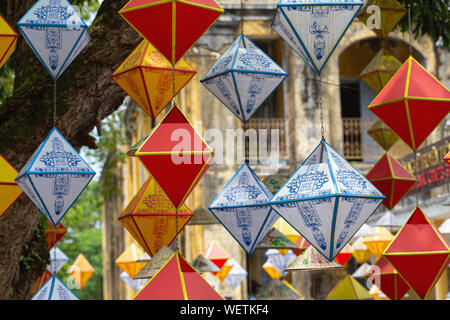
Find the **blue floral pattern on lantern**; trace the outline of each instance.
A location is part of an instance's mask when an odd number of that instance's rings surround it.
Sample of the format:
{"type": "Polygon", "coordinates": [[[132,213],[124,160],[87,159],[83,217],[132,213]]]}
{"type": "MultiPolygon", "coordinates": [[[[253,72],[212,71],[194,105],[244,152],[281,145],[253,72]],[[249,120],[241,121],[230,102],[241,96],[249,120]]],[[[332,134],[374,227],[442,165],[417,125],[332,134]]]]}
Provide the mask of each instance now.
{"type": "Polygon", "coordinates": [[[59,278],[54,275],[38,290],[38,291],[30,300],[80,300],[69,288],[67,288],[64,284],[59,278]]]}
{"type": "Polygon", "coordinates": [[[241,34],[225,52],[214,64],[201,80],[201,83],[238,117],[244,122],[247,122],[256,111],[281,83],[287,77],[287,73],[245,36],[241,34]]]}

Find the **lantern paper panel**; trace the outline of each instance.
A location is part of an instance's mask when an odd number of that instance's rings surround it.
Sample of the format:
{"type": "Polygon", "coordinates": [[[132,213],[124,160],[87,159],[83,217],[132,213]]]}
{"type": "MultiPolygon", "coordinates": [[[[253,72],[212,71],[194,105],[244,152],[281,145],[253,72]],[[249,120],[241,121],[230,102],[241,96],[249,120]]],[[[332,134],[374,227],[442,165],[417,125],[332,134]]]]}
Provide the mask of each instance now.
{"type": "Polygon", "coordinates": [[[257,110],[275,90],[288,75],[288,74],[260,49],[247,37],[242,33],[230,46],[224,53],[213,65],[201,80],[201,83],[212,93],[234,114],[243,122],[247,122],[257,110]]]}
{"type": "Polygon", "coordinates": [[[208,272],[215,272],[217,273],[221,271],[214,263],[203,255],[204,254],[199,254],[192,262],[191,264],[197,272],[201,273],[208,272]]]}
{"type": "Polygon", "coordinates": [[[386,152],[397,142],[399,138],[397,134],[391,129],[382,121],[378,118],[371,126],[367,132],[386,152]]]}
{"type": "Polygon", "coordinates": [[[147,283],[147,279],[133,279],[127,272],[123,271],[119,276],[122,281],[136,293],[147,283]]]}
{"type": "Polygon", "coordinates": [[[388,83],[367,108],[373,113],[395,132],[413,151],[416,151],[435,128],[447,115],[450,110],[450,91],[413,58],[410,56],[388,83]]]}
{"type": "Polygon", "coordinates": [[[287,222],[282,218],[281,217],[275,222],[274,227],[287,237],[289,240],[296,244],[297,244],[300,239],[302,239],[302,236],[287,222]]]}
{"type": "Polygon", "coordinates": [[[285,271],[288,266],[296,259],[296,255],[290,250],[284,255],[283,255],[276,249],[268,249],[265,254],[271,264],[275,266],[277,270],[281,273],[282,277],[286,276],[287,272],[285,271]]]}
{"type": "Polygon", "coordinates": [[[400,228],[406,221],[406,219],[403,219],[394,214],[390,211],[386,211],[380,218],[373,222],[371,222],[371,225],[375,227],[384,227],[389,228],[392,230],[394,228],[400,228]]]}
{"type": "Polygon", "coordinates": [[[272,228],[264,237],[263,239],[257,247],[257,249],[272,249],[287,250],[293,250],[293,252],[297,254],[295,251],[296,250],[300,251],[300,249],[291,241],[283,234],[281,232],[274,228],[272,228]]]}
{"type": "Polygon", "coordinates": [[[450,165],[450,150],[445,157],[442,159],[450,165]]]}
{"type": "Polygon", "coordinates": [[[366,177],[374,186],[384,194],[386,198],[383,202],[383,204],[387,209],[391,210],[416,183],[416,178],[410,173],[394,158],[390,154],[386,152],[378,161],[367,174],[366,177]]]}
{"type": "Polygon", "coordinates": [[[139,272],[133,279],[148,279],[153,277],[171,257],[175,253],[171,249],[165,246],[159,250],[151,259],[139,272]]]}
{"type": "Polygon", "coordinates": [[[151,279],[136,295],[133,300],[224,300],[224,298],[212,288],[206,280],[202,278],[188,262],[176,251],[172,256],[165,264],[151,279]]]}
{"type": "Polygon", "coordinates": [[[256,300],[304,300],[303,296],[286,281],[284,280],[282,281],[276,278],[275,278],[270,281],[258,291],[255,295],[256,300]]]}
{"type": "Polygon", "coordinates": [[[354,168],[327,143],[323,139],[320,143],[289,179],[283,187],[271,200],[271,206],[313,246],[331,262],[358,230],[378,207],[385,198],[361,173],[354,168]]]}
{"type": "Polygon", "coordinates": [[[51,222],[49,220],[45,231],[45,235],[46,239],[49,249],[53,248],[56,243],[60,241],[60,240],[67,232],[67,228],[61,223],[59,223],[56,227],[52,226],[51,222]],[[56,237],[55,235],[56,232],[56,237]]]}
{"type": "Polygon", "coordinates": [[[231,263],[233,267],[232,268],[225,279],[225,282],[233,289],[234,289],[246,278],[248,274],[247,272],[235,259],[231,258],[231,263]]]}
{"type": "Polygon", "coordinates": [[[374,11],[366,11],[369,7],[374,5],[378,7],[380,13],[378,18],[380,23],[379,28],[375,28],[371,29],[380,38],[387,38],[388,33],[392,31],[400,20],[404,17],[408,10],[400,3],[396,0],[368,0],[365,6],[361,11],[362,12],[358,15],[358,19],[367,25],[367,23],[374,13],[374,11]]]}
{"type": "Polygon", "coordinates": [[[146,39],[150,42],[174,65],[197,41],[214,23],[224,11],[214,0],[203,1],[201,0],[164,0],[160,1],[148,0],[130,0],[119,12],[122,17],[131,25],[146,39]]]}
{"type": "Polygon", "coordinates": [[[22,193],[22,189],[16,184],[15,179],[18,173],[16,169],[0,154],[0,192],[1,196],[0,201],[0,218],[8,209],[18,198],[22,193]]]}
{"type": "Polygon", "coordinates": [[[162,110],[169,104],[173,97],[173,86],[175,83],[175,95],[195,76],[196,72],[184,59],[180,59],[173,68],[170,62],[147,41],[143,40],[125,60],[113,74],[112,79],[151,117],[155,119],[162,110]]]}
{"type": "Polygon", "coordinates": [[[91,264],[88,261],[84,256],[84,255],[80,253],[72,265],[67,271],[78,287],[78,288],[82,289],[91,277],[95,271],[91,264]]]}
{"type": "Polygon", "coordinates": [[[116,265],[120,267],[124,271],[133,279],[139,272],[148,262],[139,262],[138,259],[145,253],[142,249],[133,243],[132,243],[127,249],[123,251],[119,257],[115,261],[116,265]]]}
{"type": "Polygon", "coordinates": [[[419,207],[417,207],[397,234],[394,239],[386,249],[383,255],[392,267],[399,273],[402,278],[417,295],[422,299],[426,299],[439,278],[446,269],[449,264],[450,254],[450,244],[423,212],[419,207]]]}
{"type": "Polygon", "coordinates": [[[359,76],[362,80],[376,92],[378,93],[382,90],[392,77],[402,65],[400,61],[392,55],[387,52],[386,50],[382,49],[375,56],[363,70],[359,76]]]}
{"type": "Polygon", "coordinates": [[[393,234],[385,227],[373,227],[377,235],[364,237],[363,243],[369,250],[373,254],[379,259],[382,255],[385,249],[387,248],[394,238],[393,234]]]}
{"type": "Polygon", "coordinates": [[[374,298],[370,294],[359,282],[349,275],[346,275],[345,278],[338,282],[336,286],[332,290],[327,297],[327,300],[370,300],[374,298]]]}
{"type": "Polygon", "coordinates": [[[354,278],[364,278],[367,276],[367,272],[371,267],[371,265],[365,262],[361,265],[361,266],[357,268],[353,274],[351,276],[354,278]]]}
{"type": "Polygon", "coordinates": [[[358,0],[347,0],[343,6],[342,1],[338,0],[313,1],[307,0],[281,0],[277,5],[277,11],[271,26],[316,73],[320,74],[332,54],[350,25],[363,5],[363,2],[358,0]]]}
{"type": "Polygon", "coordinates": [[[366,223],[364,223],[354,236],[353,238],[356,239],[360,237],[372,236],[376,235],[376,233],[373,228],[366,223]]]}
{"type": "Polygon", "coordinates": [[[268,260],[262,265],[263,270],[268,274],[270,278],[274,279],[275,278],[279,279],[283,278],[282,272],[274,265],[268,260]]]}
{"type": "Polygon", "coordinates": [[[270,192],[250,167],[245,162],[220,192],[209,206],[209,210],[249,255],[252,253],[279,217],[277,213],[268,204],[272,196],[270,192]]]}
{"type": "Polygon", "coordinates": [[[72,62],[91,40],[87,25],[67,0],[40,0],[23,16],[17,24],[25,39],[53,79],[56,81],[72,62]]]}
{"type": "Polygon", "coordinates": [[[30,298],[32,298],[47,281],[51,278],[53,274],[47,270],[45,270],[42,274],[33,284],[30,291],[30,298]]]}
{"type": "MultiPolygon", "coordinates": [[[[177,210],[155,180],[151,177],[149,177],[123,211],[119,219],[121,223],[146,252],[153,257],[163,246],[168,246],[173,242],[177,235],[177,210]]],[[[192,217],[193,213],[184,203],[178,211],[178,235],[192,217]]]]}
{"type": "Polygon", "coordinates": [[[54,274],[39,290],[30,300],[81,300],[55,275],[54,274]]]}
{"type": "Polygon", "coordinates": [[[362,237],[358,237],[352,246],[353,250],[352,254],[355,259],[358,263],[364,263],[369,260],[372,255],[372,253],[363,242],[364,242],[364,238],[362,237]]]}
{"type": "Polygon", "coordinates": [[[232,260],[230,259],[228,260],[227,260],[225,264],[224,264],[219,272],[215,273],[215,276],[222,282],[224,281],[233,267],[232,260]]]}
{"type": "Polygon", "coordinates": [[[382,256],[377,262],[376,264],[366,271],[366,275],[372,283],[377,285],[378,288],[392,300],[401,300],[404,296],[410,289],[407,283],[403,280],[399,274],[389,263],[386,259],[382,256]]]}
{"type": "Polygon", "coordinates": [[[12,27],[8,23],[4,17],[0,13],[0,68],[3,66],[15,50],[16,48],[18,35],[12,27]]]}
{"type": "Polygon", "coordinates": [[[338,254],[334,260],[340,264],[340,265],[344,266],[352,256],[353,254],[353,249],[352,247],[348,242],[344,247],[338,254]]]}
{"type": "Polygon", "coordinates": [[[213,160],[213,151],[195,130],[187,118],[175,104],[152,132],[136,153],[136,155],[172,203],[176,209],[180,209],[186,199],[209,168],[213,160]]]}
{"type": "Polygon", "coordinates": [[[69,260],[69,258],[57,247],[52,247],[49,252],[50,263],[51,264],[47,265],[47,270],[54,274],[55,274],[64,267],[64,266],[69,260]]]}
{"type": "Polygon", "coordinates": [[[82,193],[94,176],[95,172],[89,165],[75,150],[67,141],[56,128],[53,128],[49,134],[19,173],[15,180],[19,186],[44,215],[47,217],[54,226],[58,225],[61,220],[82,193]]]}
{"type": "MultiPolygon", "coordinates": [[[[224,266],[223,265],[232,257],[217,243],[218,242],[212,241],[206,251],[204,255],[204,256],[210,260],[220,269],[224,266]]],[[[213,272],[214,276],[216,273],[213,272]]]]}
{"type": "Polygon", "coordinates": [[[306,271],[321,270],[328,269],[326,270],[338,269],[342,269],[342,265],[341,265],[334,260],[330,262],[321,255],[317,250],[310,246],[300,255],[291,263],[290,263],[286,269],[287,272],[298,271],[306,271]]]}

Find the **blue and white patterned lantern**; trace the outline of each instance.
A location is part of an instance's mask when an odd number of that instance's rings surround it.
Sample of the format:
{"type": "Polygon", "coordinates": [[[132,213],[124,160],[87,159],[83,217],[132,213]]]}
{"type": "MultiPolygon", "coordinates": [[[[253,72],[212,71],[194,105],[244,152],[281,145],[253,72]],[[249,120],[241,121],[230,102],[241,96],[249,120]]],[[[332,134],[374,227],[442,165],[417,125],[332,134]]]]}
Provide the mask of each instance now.
{"type": "Polygon", "coordinates": [[[53,247],[49,252],[50,262],[49,266],[48,264],[47,266],[47,270],[53,274],[56,274],[69,260],[69,259],[59,248],[55,247],[53,247]]]}
{"type": "Polygon", "coordinates": [[[232,268],[225,279],[225,282],[233,289],[234,289],[246,278],[248,274],[247,272],[235,259],[231,258],[230,261],[233,266],[232,268]]]}
{"type": "Polygon", "coordinates": [[[142,279],[133,279],[127,272],[123,271],[120,275],[120,279],[124,282],[136,293],[147,283],[149,279],[148,278],[142,279]]]}
{"type": "Polygon", "coordinates": [[[34,153],[19,173],[15,180],[17,184],[38,208],[51,222],[55,226],[59,223],[81,194],[95,175],[95,171],[88,164],[67,141],[56,128],[53,128],[49,134],[34,153]]]}
{"type": "Polygon", "coordinates": [[[316,249],[329,261],[332,261],[386,197],[377,189],[358,171],[354,168],[323,139],[320,143],[288,180],[272,199],[270,203],[273,208],[316,249]]]}
{"type": "Polygon", "coordinates": [[[51,76],[56,81],[90,41],[91,39],[89,34],[87,25],[67,0],[40,0],[19,20],[18,26],[27,42],[51,76]]]}
{"type": "Polygon", "coordinates": [[[277,11],[271,26],[316,73],[320,74],[338,44],[364,3],[360,0],[281,0],[277,5],[277,11]]]}
{"type": "Polygon", "coordinates": [[[54,275],[39,289],[39,290],[32,298],[31,300],[80,300],[59,278],[54,275]]]}
{"type": "Polygon", "coordinates": [[[247,253],[251,254],[274,224],[278,217],[277,213],[271,209],[269,202],[272,196],[271,192],[268,189],[247,164],[243,164],[211,204],[209,209],[212,213],[227,230],[237,241],[247,253]]]}
{"type": "Polygon", "coordinates": [[[211,68],[200,81],[209,90],[243,122],[247,122],[255,112],[275,90],[288,75],[287,73],[249,39],[245,35],[241,34],[214,64],[211,68]]]}

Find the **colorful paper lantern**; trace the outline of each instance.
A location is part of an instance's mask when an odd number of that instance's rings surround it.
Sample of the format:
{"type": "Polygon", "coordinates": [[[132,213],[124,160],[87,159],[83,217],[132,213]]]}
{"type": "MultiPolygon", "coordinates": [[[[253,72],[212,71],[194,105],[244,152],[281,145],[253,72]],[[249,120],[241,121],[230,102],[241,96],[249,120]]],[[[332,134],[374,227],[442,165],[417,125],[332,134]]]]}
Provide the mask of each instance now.
{"type": "Polygon", "coordinates": [[[95,271],[91,264],[90,264],[84,256],[84,255],[80,253],[72,265],[68,270],[68,272],[74,281],[78,288],[82,289],[91,277],[95,271]]]}
{"type": "Polygon", "coordinates": [[[351,276],[356,279],[357,278],[365,278],[367,275],[368,270],[372,267],[371,265],[365,262],[361,265],[361,266],[357,268],[353,274],[351,276]]]}
{"type": "Polygon", "coordinates": [[[397,24],[404,16],[407,12],[407,10],[402,4],[395,0],[368,0],[365,7],[360,11],[362,12],[358,15],[358,19],[367,25],[367,23],[371,17],[374,13],[374,11],[367,11],[368,7],[373,6],[377,6],[379,9],[379,17],[376,18],[379,19],[379,27],[370,29],[376,33],[379,38],[386,38],[388,33],[394,29],[397,24]]]}
{"type": "Polygon", "coordinates": [[[394,131],[403,141],[415,151],[419,148],[426,138],[447,115],[450,110],[450,91],[412,57],[409,57],[389,82],[371,103],[368,108],[372,112],[394,131]]]}
{"type": "Polygon", "coordinates": [[[394,237],[390,231],[384,227],[374,227],[376,234],[375,236],[370,236],[364,237],[363,243],[369,250],[373,254],[379,259],[382,255],[385,249],[387,248],[394,238],[394,237]]]}
{"type": "Polygon", "coordinates": [[[255,296],[256,300],[302,300],[304,299],[300,292],[294,288],[288,282],[284,280],[282,281],[276,278],[275,278],[270,281],[257,292],[255,296]]]}
{"type": "Polygon", "coordinates": [[[383,293],[376,285],[372,285],[370,289],[369,290],[369,294],[372,296],[374,300],[390,300],[387,296],[383,294],[383,293]]]}
{"type": "Polygon", "coordinates": [[[139,272],[134,278],[135,279],[148,279],[153,277],[162,267],[172,256],[174,252],[166,246],[162,248],[151,258],[151,259],[139,272]]]}
{"type": "Polygon", "coordinates": [[[286,269],[287,272],[298,271],[304,271],[323,270],[342,269],[342,265],[341,265],[334,260],[330,262],[324,258],[322,254],[320,254],[317,250],[310,246],[305,251],[305,252],[298,256],[286,269]]]}
{"type": "Polygon", "coordinates": [[[340,264],[340,265],[344,266],[352,256],[353,254],[353,249],[351,245],[347,243],[344,247],[338,254],[334,260],[340,264]]]}
{"type": "Polygon", "coordinates": [[[256,111],[274,91],[288,75],[284,70],[280,67],[248,38],[243,34],[240,35],[214,64],[200,81],[213,94],[234,114],[243,122],[247,122],[256,111]]]}
{"type": "Polygon", "coordinates": [[[440,225],[438,229],[444,236],[447,240],[449,243],[450,241],[450,218],[448,218],[440,225]]]}
{"type": "Polygon", "coordinates": [[[416,183],[416,178],[410,173],[394,158],[390,154],[386,152],[378,161],[367,174],[366,177],[374,186],[384,194],[386,198],[383,202],[383,204],[387,209],[391,210],[416,183]]]}
{"type": "Polygon", "coordinates": [[[268,260],[262,265],[263,270],[268,274],[270,278],[275,279],[273,278],[279,279],[283,278],[282,271],[278,270],[278,268],[268,260]]]}
{"type": "Polygon", "coordinates": [[[136,293],[147,283],[147,280],[145,279],[133,279],[127,272],[123,271],[119,276],[122,281],[136,293]]]}
{"type": "Polygon", "coordinates": [[[67,0],[40,0],[23,16],[17,24],[25,39],[55,82],[91,40],[87,25],[67,0]]]}
{"type": "Polygon", "coordinates": [[[306,249],[310,247],[310,245],[306,240],[306,239],[301,236],[300,236],[296,242],[295,245],[300,249],[296,249],[292,250],[294,253],[295,254],[298,256],[304,252],[305,252],[306,249]]]}
{"type": "Polygon", "coordinates": [[[382,121],[378,118],[372,125],[367,132],[386,152],[397,142],[399,138],[397,134],[391,129],[382,121]]]}
{"type": "Polygon", "coordinates": [[[446,164],[449,164],[450,166],[450,150],[445,157],[442,159],[448,163],[446,164]]]}
{"type": "Polygon", "coordinates": [[[215,276],[220,279],[221,282],[223,282],[233,267],[233,265],[231,259],[230,259],[228,260],[227,260],[225,264],[224,264],[219,272],[215,273],[215,276]]]}
{"type": "Polygon", "coordinates": [[[123,251],[119,257],[115,261],[116,265],[120,267],[124,271],[133,279],[139,272],[148,262],[139,262],[138,259],[145,253],[142,249],[133,243],[127,247],[127,249],[123,251]]]}
{"type": "Polygon", "coordinates": [[[376,233],[373,228],[366,223],[364,223],[354,236],[353,239],[356,239],[360,237],[372,236],[376,235],[376,233]]]}
{"type": "MultiPolygon", "coordinates": [[[[204,256],[210,260],[211,260],[220,270],[223,266],[231,257],[219,244],[214,241],[212,241],[206,251],[204,255],[204,256]]],[[[216,273],[213,272],[214,276],[216,273]]]]}
{"type": "Polygon", "coordinates": [[[389,263],[386,259],[382,256],[377,262],[376,264],[366,271],[366,277],[368,277],[372,284],[377,284],[377,287],[383,292],[392,300],[398,300],[402,299],[404,295],[408,292],[410,288],[407,283],[403,280],[399,274],[389,263]]]}
{"type": "Polygon", "coordinates": [[[334,259],[363,224],[378,207],[385,197],[358,171],[353,167],[323,139],[320,143],[273,198],[270,203],[273,209],[277,211],[281,217],[291,224],[305,239],[330,261],[334,259]]]}
{"type": "Polygon", "coordinates": [[[161,122],[152,132],[136,153],[136,155],[150,174],[156,181],[176,209],[180,209],[187,197],[211,165],[213,158],[213,151],[194,129],[187,118],[175,104],[161,122]]]}
{"type": "Polygon", "coordinates": [[[258,245],[257,249],[276,249],[285,251],[292,250],[295,254],[295,250],[301,250],[284,235],[281,232],[274,228],[272,228],[264,237],[260,244],[258,245]]]}
{"type": "Polygon", "coordinates": [[[381,91],[401,66],[401,62],[396,58],[392,55],[389,54],[386,50],[382,49],[375,56],[363,70],[359,76],[361,80],[362,80],[373,89],[377,93],[381,91]]]}
{"type": "Polygon", "coordinates": [[[55,275],[53,275],[39,290],[30,300],[80,300],[60,279],[55,275]]]}
{"type": "Polygon", "coordinates": [[[339,281],[335,287],[332,290],[327,297],[327,300],[370,300],[374,298],[370,294],[359,282],[349,275],[346,275],[343,279],[339,281]]]}
{"type": "Polygon", "coordinates": [[[130,0],[119,12],[124,19],[138,32],[151,43],[174,65],[214,23],[224,11],[214,0],[188,0],[184,1],[178,0],[157,1],[151,0],[130,0]]]}
{"type": "Polygon", "coordinates": [[[53,274],[47,270],[45,270],[42,274],[33,284],[30,291],[30,298],[32,298],[47,281],[51,278],[53,274]]]}
{"type": "Polygon", "coordinates": [[[49,258],[50,262],[47,266],[47,270],[54,274],[55,274],[64,267],[64,266],[69,260],[69,259],[58,247],[54,247],[50,249],[49,254],[49,258]]]}
{"type": "Polygon", "coordinates": [[[252,253],[279,217],[275,211],[268,204],[272,196],[270,192],[250,167],[245,162],[220,192],[209,206],[209,210],[249,255],[252,253]]]}
{"type": "Polygon", "coordinates": [[[0,69],[4,65],[16,48],[18,35],[12,27],[8,23],[4,17],[0,13],[0,69]]]}
{"type": "Polygon", "coordinates": [[[22,193],[22,189],[16,184],[15,179],[18,173],[16,169],[0,154],[0,194],[2,195],[0,199],[0,218],[8,209],[18,198],[22,193]]]}
{"type": "Polygon", "coordinates": [[[50,221],[48,221],[47,226],[45,232],[46,239],[49,249],[53,248],[56,243],[60,241],[60,240],[67,232],[67,228],[61,223],[59,223],[56,227],[52,226],[50,221]],[[55,235],[56,232],[56,237],[55,235]]]}
{"type": "Polygon", "coordinates": [[[284,270],[296,259],[296,255],[290,250],[284,255],[281,254],[278,250],[274,249],[268,249],[265,254],[271,264],[275,266],[277,270],[281,272],[282,277],[286,276],[287,272],[284,270]]]}
{"type": "Polygon", "coordinates": [[[283,234],[292,242],[296,244],[298,240],[302,238],[302,236],[287,222],[282,218],[281,217],[275,222],[274,227],[275,228],[283,234]]]}
{"type": "Polygon", "coordinates": [[[178,220],[178,235],[192,217],[194,213],[184,204],[178,211],[173,205],[164,192],[153,178],[149,177],[124,210],[119,218],[120,222],[147,253],[152,256],[164,246],[168,246],[173,242],[177,235],[177,218],[178,220]]]}
{"type": "Polygon", "coordinates": [[[401,277],[418,296],[422,299],[426,299],[439,278],[446,270],[449,263],[450,255],[450,244],[422,211],[419,207],[417,207],[389,245],[384,252],[383,255],[392,267],[399,273],[401,277]]]}
{"type": "Polygon", "coordinates": [[[301,0],[281,0],[277,5],[277,11],[272,24],[272,28],[291,46],[295,53],[301,57],[316,73],[320,74],[338,44],[364,3],[358,0],[347,0],[344,6],[341,1],[317,0],[319,1],[301,0]]]}
{"type": "Polygon", "coordinates": [[[234,289],[246,278],[248,274],[247,272],[235,259],[231,258],[231,263],[233,266],[231,270],[225,279],[225,282],[233,289],[234,289]]]}
{"type": "Polygon", "coordinates": [[[81,194],[95,175],[95,171],[88,164],[75,150],[67,141],[56,128],[53,128],[45,139],[31,157],[15,179],[17,184],[37,207],[50,221],[56,227],[81,194]]]}
{"type": "Polygon", "coordinates": [[[201,274],[207,272],[215,272],[217,273],[221,271],[212,261],[206,258],[203,254],[199,254],[194,260],[191,264],[194,268],[195,270],[201,274]]]}
{"type": "Polygon", "coordinates": [[[386,211],[380,218],[375,221],[370,223],[371,225],[375,227],[376,226],[390,228],[399,228],[403,225],[406,220],[400,218],[396,215],[389,211],[386,211]]]}
{"type": "Polygon", "coordinates": [[[194,77],[197,72],[183,59],[178,60],[174,68],[165,57],[154,48],[152,44],[144,39],[138,46],[125,60],[113,74],[112,79],[153,119],[169,104],[173,97],[173,83],[175,77],[175,95],[194,77]]]}
{"type": "Polygon", "coordinates": [[[356,241],[354,242],[352,246],[353,250],[352,254],[355,259],[358,263],[364,263],[369,260],[372,255],[372,253],[363,242],[364,242],[364,238],[362,237],[358,237],[356,241]]]}
{"type": "Polygon", "coordinates": [[[133,300],[224,300],[222,296],[213,289],[206,280],[205,281],[186,260],[176,251],[166,263],[136,295],[133,300]]]}

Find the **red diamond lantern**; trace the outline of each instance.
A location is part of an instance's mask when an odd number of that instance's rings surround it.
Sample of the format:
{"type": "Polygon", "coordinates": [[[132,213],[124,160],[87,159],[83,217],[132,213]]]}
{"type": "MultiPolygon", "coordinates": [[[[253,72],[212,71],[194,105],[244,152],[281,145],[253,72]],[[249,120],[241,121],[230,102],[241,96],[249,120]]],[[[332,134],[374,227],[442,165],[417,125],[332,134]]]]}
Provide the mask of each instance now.
{"type": "Polygon", "coordinates": [[[418,206],[386,249],[383,255],[386,259],[397,271],[401,277],[421,299],[426,299],[437,281],[446,269],[449,263],[450,253],[450,245],[444,237],[418,206]]]}
{"type": "Polygon", "coordinates": [[[344,247],[338,254],[334,260],[340,264],[342,266],[344,266],[352,256],[353,254],[353,248],[347,243],[344,247]]]}
{"type": "Polygon", "coordinates": [[[369,106],[369,110],[372,112],[385,123],[407,144],[415,151],[417,150],[427,137],[446,116],[450,110],[450,91],[434,77],[412,57],[410,56],[402,66],[369,106]]]}
{"type": "Polygon", "coordinates": [[[190,264],[176,251],[172,256],[165,264],[135,296],[133,300],[224,300],[222,296],[214,290],[190,264]]]}
{"type": "Polygon", "coordinates": [[[48,221],[46,230],[45,231],[46,240],[48,245],[48,248],[51,249],[67,232],[67,230],[65,226],[61,223],[58,224],[55,228],[50,221],[48,221]],[[56,232],[56,238],[55,235],[55,230],[56,232]]]}
{"type": "Polygon", "coordinates": [[[416,182],[416,178],[411,174],[396,160],[388,153],[385,153],[368,173],[366,177],[376,188],[386,196],[386,198],[383,202],[383,205],[390,210],[394,207],[416,182]]]}
{"type": "MultiPolygon", "coordinates": [[[[210,260],[220,269],[222,269],[222,268],[225,264],[231,257],[221,246],[214,241],[213,240],[204,255],[204,256],[210,260]]],[[[211,274],[215,275],[219,272],[214,272],[211,274]]]]}
{"type": "Polygon", "coordinates": [[[445,157],[442,159],[445,161],[450,165],[450,150],[445,157]]]}
{"type": "Polygon", "coordinates": [[[171,109],[158,126],[152,132],[136,153],[137,156],[167,196],[174,206],[178,209],[182,206],[185,200],[210,166],[213,159],[213,151],[199,135],[191,125],[189,121],[179,108],[175,104],[171,109]]]}
{"type": "Polygon", "coordinates": [[[53,274],[47,270],[46,269],[40,277],[34,282],[31,288],[30,294],[30,298],[34,296],[45,283],[51,278],[53,274]]]}
{"type": "Polygon", "coordinates": [[[214,0],[130,0],[119,12],[125,20],[129,23],[145,38],[153,45],[174,65],[214,23],[224,11],[214,0]]]}
{"type": "Polygon", "coordinates": [[[369,281],[374,284],[385,294],[392,300],[400,300],[408,292],[410,288],[406,282],[401,278],[399,274],[388,262],[384,257],[381,257],[374,266],[370,267],[366,274],[366,277],[369,277],[369,281]]]}

